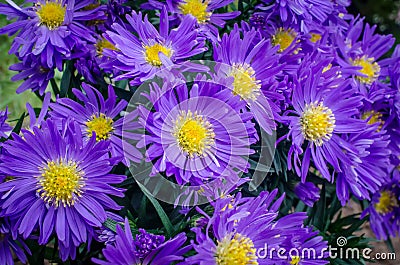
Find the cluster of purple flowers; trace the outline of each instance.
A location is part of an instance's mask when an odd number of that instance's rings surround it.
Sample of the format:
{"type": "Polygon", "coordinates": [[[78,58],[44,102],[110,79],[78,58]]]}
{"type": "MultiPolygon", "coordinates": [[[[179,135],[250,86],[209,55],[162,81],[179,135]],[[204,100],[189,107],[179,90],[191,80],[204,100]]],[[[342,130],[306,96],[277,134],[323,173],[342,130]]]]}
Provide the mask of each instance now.
{"type": "Polygon", "coordinates": [[[233,0],[149,0],[136,10],[132,1],[58,0],[31,0],[20,6],[9,0],[0,5],[0,12],[13,22],[0,29],[0,34],[15,35],[9,52],[16,55],[20,62],[10,67],[16,74],[13,81],[23,80],[16,93],[31,89],[43,98],[43,106],[39,114],[27,103],[30,125],[15,131],[7,122],[8,110],[0,111],[0,265],[13,263],[13,255],[25,263],[31,253],[24,240],[31,239],[42,245],[57,245],[61,261],[76,259],[83,244],[90,250],[92,240],[106,243],[102,252],[91,260],[98,264],[151,264],[155,265],[184,264],[246,265],[257,264],[328,264],[328,253],[312,257],[290,255],[283,259],[275,254],[262,258],[259,251],[266,247],[300,252],[307,247],[323,253],[328,243],[313,226],[303,225],[308,215],[301,211],[282,216],[278,213],[286,194],[279,194],[277,189],[250,197],[240,193],[254,167],[249,159],[259,156],[262,134],[279,136],[276,147],[285,151],[287,167],[295,182],[291,189],[300,201],[311,208],[320,197],[320,183],[336,184],[336,196],[344,207],[352,197],[370,203],[362,215],[369,215],[372,229],[380,240],[400,234],[400,136],[399,129],[400,99],[400,46],[388,57],[395,41],[392,36],[375,33],[376,27],[348,13],[349,0],[264,0],[242,14],[233,0]],[[151,163],[148,179],[160,174],[180,186],[199,187],[197,193],[219,199],[193,209],[184,204],[179,214],[194,226],[179,228],[174,235],[140,228],[118,215],[127,212],[116,197],[124,197],[132,186],[121,186],[132,168],[141,163],[151,163]],[[68,64],[79,85],[63,95],[45,92],[56,71],[64,71],[68,64]],[[132,112],[127,111],[133,103],[118,96],[117,90],[127,93],[137,90],[152,105],[137,104],[132,112]],[[116,224],[112,229],[104,225],[109,219],[116,224]],[[124,89],[115,86],[119,81],[127,81],[124,89]],[[217,189],[209,190],[209,183],[217,183],[217,189]],[[145,93],[139,89],[146,85],[150,88],[145,93]]]}

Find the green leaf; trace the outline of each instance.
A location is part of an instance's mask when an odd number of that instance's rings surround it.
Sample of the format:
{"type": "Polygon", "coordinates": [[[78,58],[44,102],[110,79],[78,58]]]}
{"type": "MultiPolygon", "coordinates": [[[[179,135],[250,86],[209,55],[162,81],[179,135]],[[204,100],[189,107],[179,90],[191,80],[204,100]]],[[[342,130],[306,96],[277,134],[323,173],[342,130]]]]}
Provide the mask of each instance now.
{"type": "Polygon", "coordinates": [[[320,230],[322,230],[324,227],[324,223],[326,211],[326,190],[325,183],[322,187],[321,192],[321,196],[315,207],[314,215],[312,215],[313,221],[313,225],[320,230]]]}
{"type": "Polygon", "coordinates": [[[66,97],[71,85],[71,81],[73,73],[73,63],[72,61],[68,61],[66,64],[66,66],[61,79],[61,85],[60,83],[61,88],[60,93],[60,97],[66,97]]]}
{"type": "Polygon", "coordinates": [[[385,241],[389,249],[392,253],[395,253],[396,252],[391,239],[389,236],[388,239],[385,241]]]}
{"type": "Polygon", "coordinates": [[[17,133],[15,134],[19,134],[21,130],[25,116],[25,113],[23,113],[20,117],[17,123],[12,132],[17,133]]]}
{"type": "Polygon", "coordinates": [[[113,86],[115,93],[118,97],[118,98],[123,99],[129,102],[134,94],[133,92],[129,91],[128,91],[117,86],[113,86]]]}
{"type": "Polygon", "coordinates": [[[29,264],[34,265],[44,265],[45,252],[45,248],[47,247],[39,245],[35,240],[29,240],[29,239],[25,241],[25,242],[29,248],[32,254],[33,255],[27,255],[27,257],[29,264]]]}
{"type": "Polygon", "coordinates": [[[138,185],[145,195],[153,205],[157,212],[165,228],[168,235],[168,236],[172,236],[174,232],[174,229],[172,224],[169,218],[160,204],[146,188],[147,187],[143,186],[140,182],[137,182],[138,185]]]}
{"type": "Polygon", "coordinates": [[[60,93],[59,87],[58,86],[54,78],[53,78],[49,80],[51,81],[50,82],[52,89],[54,93],[54,95],[59,95],[60,93]]]}
{"type": "Polygon", "coordinates": [[[116,225],[119,223],[114,220],[109,218],[107,218],[105,222],[103,224],[105,227],[109,229],[115,233],[116,233],[116,225]]]}

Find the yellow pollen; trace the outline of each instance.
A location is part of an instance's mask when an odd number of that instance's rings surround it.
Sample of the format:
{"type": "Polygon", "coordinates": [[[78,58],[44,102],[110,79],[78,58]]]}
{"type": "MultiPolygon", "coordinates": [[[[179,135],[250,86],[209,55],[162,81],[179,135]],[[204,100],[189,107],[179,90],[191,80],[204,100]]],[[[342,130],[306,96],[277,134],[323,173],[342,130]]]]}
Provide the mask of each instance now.
{"type": "Polygon", "coordinates": [[[378,213],[382,214],[386,214],[390,212],[392,212],[394,207],[398,207],[398,202],[396,196],[392,192],[388,191],[382,191],[379,200],[379,202],[375,204],[375,209],[378,213]]]}
{"type": "Polygon", "coordinates": [[[144,46],[145,52],[145,58],[148,63],[154,66],[156,66],[158,67],[162,65],[162,61],[160,59],[159,55],[160,51],[162,53],[169,58],[170,58],[172,54],[172,50],[158,43],[155,44],[151,46],[144,46]]]}
{"type": "Polygon", "coordinates": [[[113,127],[113,120],[105,115],[105,114],[101,113],[99,116],[93,115],[90,120],[86,122],[87,132],[88,137],[91,137],[93,130],[96,134],[96,140],[98,141],[105,140],[109,139],[114,128],[113,127]]]}
{"type": "Polygon", "coordinates": [[[233,86],[233,94],[238,95],[244,100],[248,100],[255,101],[260,94],[261,82],[255,78],[255,72],[251,66],[247,64],[241,65],[243,64],[234,64],[231,69],[230,76],[234,77],[233,86]]]}
{"type": "Polygon", "coordinates": [[[332,64],[331,63],[327,65],[327,66],[323,68],[322,73],[324,73],[332,68],[332,64]]]}
{"type": "Polygon", "coordinates": [[[243,236],[239,234],[235,234],[234,236],[230,235],[226,236],[221,242],[218,242],[215,255],[217,265],[258,265],[256,250],[252,241],[252,240],[247,237],[243,236]]]}
{"type": "Polygon", "coordinates": [[[295,39],[297,35],[297,34],[294,30],[289,28],[290,29],[279,28],[275,34],[275,35],[272,36],[272,43],[274,46],[279,45],[280,47],[279,52],[283,52],[285,50],[292,44],[295,39]]]}
{"type": "Polygon", "coordinates": [[[49,161],[45,167],[40,168],[42,175],[38,177],[38,185],[37,192],[44,201],[46,203],[50,204],[55,207],[63,206],[65,207],[73,205],[77,199],[82,196],[82,189],[85,185],[84,180],[84,174],[78,167],[77,163],[72,161],[64,162],[60,160],[58,161],[49,161]]]}
{"type": "Polygon", "coordinates": [[[382,114],[380,112],[376,112],[373,110],[371,110],[363,113],[361,118],[364,120],[365,120],[369,119],[367,123],[370,125],[377,123],[379,123],[379,125],[377,129],[377,131],[380,131],[383,125],[384,125],[384,121],[380,118],[382,118],[382,114]]]}
{"type": "Polygon", "coordinates": [[[186,112],[182,111],[175,121],[174,128],[172,134],[176,139],[178,144],[182,151],[186,153],[189,157],[193,158],[195,154],[202,157],[205,153],[206,149],[210,148],[214,141],[215,135],[211,124],[204,118],[196,113],[192,113],[191,111],[186,112]]]}
{"type": "Polygon", "coordinates": [[[322,37],[320,34],[316,33],[311,33],[311,36],[310,41],[314,43],[315,43],[321,39],[322,37]]]}
{"type": "Polygon", "coordinates": [[[15,177],[11,176],[6,176],[4,180],[4,182],[11,181],[15,179],[15,177]]]}
{"type": "MultiPolygon", "coordinates": [[[[87,21],[87,23],[89,26],[93,26],[103,24],[105,23],[105,20],[99,19],[95,19],[87,21]]],[[[100,7],[101,5],[101,3],[99,2],[91,4],[90,4],[84,7],[83,10],[88,10],[86,11],[93,10],[100,7]]]]}
{"type": "Polygon", "coordinates": [[[306,139],[315,143],[320,147],[324,141],[328,141],[332,137],[332,133],[335,127],[335,117],[330,108],[324,106],[322,102],[320,103],[315,102],[306,105],[303,113],[300,119],[300,123],[302,132],[305,138],[306,139]]]}
{"type": "Polygon", "coordinates": [[[228,209],[230,210],[233,209],[233,205],[230,203],[228,203],[228,204],[224,206],[221,210],[221,212],[223,212],[228,209]]]}
{"type": "Polygon", "coordinates": [[[66,7],[62,5],[61,1],[57,1],[53,2],[46,1],[46,3],[42,5],[41,3],[39,10],[37,12],[41,24],[46,26],[47,27],[51,30],[55,29],[61,26],[64,22],[65,17],[66,7]]]}
{"type": "Polygon", "coordinates": [[[299,264],[301,260],[299,256],[295,256],[291,257],[291,259],[290,264],[293,265],[299,265],[299,264]]]}
{"type": "Polygon", "coordinates": [[[207,9],[209,2],[210,1],[196,0],[184,0],[178,7],[183,15],[191,15],[195,17],[198,23],[202,24],[207,22],[210,18],[212,14],[212,12],[208,12],[207,9]]]}
{"type": "Polygon", "coordinates": [[[101,56],[103,55],[103,51],[104,49],[117,50],[117,48],[110,42],[107,39],[103,38],[96,43],[95,48],[96,46],[96,51],[99,56],[101,56]]]}
{"type": "Polygon", "coordinates": [[[90,4],[84,7],[83,10],[89,10],[87,11],[92,10],[93,10],[97,8],[102,4],[98,3],[93,3],[91,4],[90,4]]]}
{"type": "Polygon", "coordinates": [[[380,72],[380,67],[378,63],[374,62],[374,58],[369,58],[365,56],[360,57],[362,58],[358,58],[354,60],[350,60],[353,66],[359,66],[363,68],[357,71],[365,76],[357,76],[356,78],[361,82],[366,84],[370,84],[376,80],[379,76],[380,72]]]}
{"type": "Polygon", "coordinates": [[[223,212],[228,209],[230,210],[234,208],[233,203],[234,203],[234,199],[233,196],[229,195],[229,194],[227,195],[223,193],[222,195],[221,193],[221,198],[231,198],[231,201],[224,206],[221,210],[221,212],[223,212]]]}

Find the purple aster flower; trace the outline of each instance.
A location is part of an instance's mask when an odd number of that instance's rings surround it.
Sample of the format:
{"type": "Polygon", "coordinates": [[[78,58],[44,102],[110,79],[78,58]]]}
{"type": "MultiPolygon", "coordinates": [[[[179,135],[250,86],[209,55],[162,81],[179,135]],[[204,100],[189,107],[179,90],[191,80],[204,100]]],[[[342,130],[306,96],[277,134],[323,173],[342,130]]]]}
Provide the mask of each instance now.
{"type": "Polygon", "coordinates": [[[337,195],[342,204],[345,205],[349,199],[351,193],[360,200],[366,199],[370,200],[370,194],[375,193],[382,185],[388,181],[389,173],[388,171],[389,165],[390,150],[388,149],[389,141],[389,136],[383,131],[377,132],[378,124],[374,124],[373,126],[369,126],[362,132],[358,134],[352,134],[343,138],[349,143],[357,148],[357,154],[349,154],[354,162],[353,165],[349,165],[343,162],[342,170],[337,177],[337,195]]]}
{"type": "MultiPolygon", "coordinates": [[[[103,224],[103,225],[100,229],[96,230],[96,237],[95,239],[100,242],[104,242],[105,245],[112,244],[116,243],[115,242],[116,237],[116,233],[115,229],[113,230],[108,226],[105,225],[107,224],[103,224]]],[[[106,223],[113,224],[117,225],[119,223],[123,223],[124,219],[120,216],[111,212],[107,212],[107,218],[108,216],[106,223]]]]}
{"type": "Polygon", "coordinates": [[[253,45],[257,32],[253,30],[243,32],[243,38],[236,24],[234,30],[229,34],[224,34],[220,43],[214,44],[214,59],[222,64],[217,64],[216,68],[216,72],[226,77],[233,78],[232,93],[240,96],[241,100],[245,101],[248,107],[261,127],[270,134],[275,128],[274,118],[279,118],[280,109],[273,101],[285,99],[274,90],[274,77],[280,72],[282,67],[278,66],[279,57],[276,53],[278,48],[272,48],[269,42],[263,40],[253,45]]]}
{"type": "MultiPolygon", "coordinates": [[[[77,121],[85,135],[86,140],[90,140],[93,132],[96,132],[96,138],[97,142],[105,140],[110,142],[109,148],[114,159],[118,159],[128,166],[131,161],[138,162],[142,157],[141,153],[134,147],[122,139],[122,128],[124,120],[128,123],[136,117],[136,112],[131,112],[128,117],[115,119],[128,104],[124,99],[117,103],[117,98],[115,94],[114,89],[110,84],[108,87],[108,96],[106,101],[99,91],[83,82],[82,86],[85,93],[77,89],[73,89],[73,93],[82,104],[67,98],[58,98],[55,103],[50,104],[51,111],[50,116],[55,119],[64,119],[69,117],[77,121]]],[[[131,136],[125,133],[126,139],[136,139],[129,137],[131,136]]]]}
{"type": "Polygon", "coordinates": [[[307,182],[303,183],[300,182],[296,184],[294,191],[295,193],[304,204],[310,207],[312,207],[316,201],[318,201],[320,197],[320,189],[317,187],[311,182],[307,182]]]}
{"type": "Polygon", "coordinates": [[[397,128],[400,128],[400,123],[399,116],[395,116],[398,117],[392,121],[390,125],[386,127],[387,132],[390,137],[390,141],[389,148],[391,151],[391,169],[392,175],[398,177],[400,180],[400,130],[397,128]]]}
{"type": "Polygon", "coordinates": [[[227,6],[235,0],[167,0],[166,2],[162,2],[155,0],[149,0],[148,3],[144,4],[142,8],[149,9],[163,9],[165,5],[168,11],[173,14],[170,18],[178,24],[188,15],[194,17],[198,28],[203,35],[213,40],[218,40],[218,28],[223,28],[227,20],[233,19],[240,15],[240,11],[226,12],[227,13],[216,12],[217,10],[227,6]]]}
{"type": "Polygon", "coordinates": [[[327,56],[334,57],[336,54],[335,48],[332,44],[331,36],[337,32],[337,28],[334,26],[325,26],[315,22],[309,22],[307,30],[304,31],[303,37],[301,41],[301,49],[302,53],[307,54],[311,54],[317,49],[323,53],[327,56]]]}
{"type": "Polygon", "coordinates": [[[92,57],[90,53],[87,53],[86,56],[79,58],[76,60],[74,65],[79,74],[81,74],[87,82],[89,82],[93,84],[95,84],[99,83],[104,80],[103,74],[104,75],[95,59],[95,58],[92,57]]]}
{"type": "Polygon", "coordinates": [[[394,104],[397,114],[398,117],[400,117],[400,45],[397,45],[392,55],[393,61],[394,62],[392,66],[390,66],[389,73],[389,75],[391,83],[392,88],[396,91],[395,95],[394,104]]]}
{"type": "Polygon", "coordinates": [[[270,39],[273,46],[279,46],[278,52],[282,54],[282,56],[286,55],[290,55],[297,54],[299,50],[300,40],[302,39],[303,35],[300,28],[298,24],[293,23],[283,22],[279,20],[269,20],[265,31],[262,31],[263,36],[270,39]]]}
{"type": "Polygon", "coordinates": [[[196,185],[222,177],[229,181],[237,181],[237,172],[246,172],[249,166],[245,157],[253,152],[250,148],[250,144],[256,142],[254,124],[250,123],[251,115],[239,111],[244,108],[246,103],[238,97],[234,97],[231,90],[222,85],[198,76],[194,82],[190,92],[185,83],[174,86],[165,81],[162,89],[154,83],[149,98],[153,106],[154,111],[146,109],[143,105],[138,108],[141,113],[140,122],[146,133],[138,144],[140,148],[146,147],[146,160],[153,163],[151,175],[155,175],[160,172],[165,172],[168,177],[174,176],[178,184],[190,183],[196,185]]]}
{"type": "Polygon", "coordinates": [[[337,75],[338,67],[327,67],[332,59],[322,57],[318,55],[307,56],[299,68],[297,76],[293,81],[294,86],[292,98],[293,110],[287,110],[285,119],[288,121],[290,130],[287,136],[293,142],[288,155],[288,168],[290,169],[294,166],[296,173],[301,176],[302,182],[305,182],[309,167],[311,156],[316,167],[327,180],[332,181],[332,177],[328,168],[329,163],[337,173],[342,171],[339,161],[348,165],[352,164],[348,154],[351,153],[357,154],[356,148],[341,138],[341,133],[354,133],[363,131],[367,124],[362,120],[358,119],[354,116],[359,114],[358,110],[361,105],[361,96],[356,96],[356,90],[350,86],[350,80],[346,80],[337,75]],[[307,145],[300,168],[298,164],[300,164],[299,154],[303,153],[302,147],[305,142],[307,145]],[[292,157],[294,154],[294,163],[292,163],[292,157]],[[333,81],[331,77],[335,77],[333,81]]]}
{"type": "Polygon", "coordinates": [[[380,188],[381,189],[373,195],[370,205],[363,213],[360,218],[362,218],[368,214],[369,214],[370,218],[370,223],[372,231],[374,232],[377,238],[381,240],[386,240],[389,236],[397,237],[400,233],[400,208],[399,204],[400,200],[400,178],[394,178],[389,182],[380,188]]]}
{"type": "Polygon", "coordinates": [[[328,15],[328,19],[323,23],[325,25],[337,31],[335,32],[344,32],[348,30],[349,28],[349,23],[354,17],[353,15],[348,13],[347,8],[351,4],[351,0],[333,0],[334,9],[332,13],[328,15]]]}
{"type": "MultiPolygon", "coordinates": [[[[284,66],[283,73],[294,74],[299,65],[299,62],[304,56],[301,51],[301,42],[304,38],[304,32],[301,31],[299,24],[281,21],[278,17],[270,18],[263,12],[258,12],[252,15],[254,18],[250,19],[250,26],[254,27],[258,30],[260,34],[259,38],[264,38],[269,40],[273,47],[278,47],[279,59],[279,65],[284,66]],[[264,22],[260,21],[264,20],[264,22]]],[[[282,75],[277,75],[282,79],[282,75]]]]}
{"type": "Polygon", "coordinates": [[[14,76],[10,79],[15,82],[18,81],[23,80],[22,84],[18,87],[16,91],[18,94],[30,89],[34,92],[38,91],[42,95],[45,91],[47,87],[49,82],[54,76],[54,68],[48,68],[47,65],[43,66],[37,59],[35,55],[29,54],[23,60],[23,61],[10,66],[9,70],[20,72],[14,76]]]}
{"type": "Polygon", "coordinates": [[[97,231],[97,236],[96,240],[100,242],[104,242],[105,245],[114,244],[116,235],[113,231],[107,228],[104,228],[97,231]]]}
{"type": "Polygon", "coordinates": [[[383,55],[390,50],[394,43],[395,39],[390,35],[383,36],[385,35],[374,34],[377,25],[370,27],[370,25],[364,23],[364,19],[360,19],[356,18],[351,21],[348,31],[344,33],[340,32],[334,37],[338,48],[338,57],[337,62],[342,68],[341,70],[343,74],[347,74],[352,76],[354,81],[353,85],[359,88],[363,95],[367,95],[367,88],[375,82],[382,86],[386,85],[380,82],[385,79],[388,74],[388,65],[394,60],[391,58],[379,60],[383,55]]]}
{"type": "Polygon", "coordinates": [[[10,49],[10,53],[15,53],[18,57],[23,58],[32,52],[36,56],[39,64],[50,69],[57,67],[61,72],[62,68],[62,60],[67,59],[71,57],[71,51],[77,43],[95,42],[90,30],[83,24],[87,21],[96,19],[101,13],[97,9],[87,10],[83,9],[93,2],[89,0],[80,1],[66,0],[39,0],[33,1],[34,5],[26,7],[20,7],[10,0],[8,5],[0,4],[0,13],[7,15],[9,19],[17,19],[16,21],[0,29],[0,34],[7,34],[12,35],[17,34],[10,49]]]}
{"type": "Polygon", "coordinates": [[[8,133],[11,132],[12,128],[7,122],[8,116],[8,109],[7,107],[4,111],[0,111],[0,138],[8,138],[8,133]]]}
{"type": "Polygon", "coordinates": [[[120,16],[124,16],[126,14],[131,12],[131,7],[124,5],[125,4],[129,1],[125,0],[111,0],[109,1],[108,2],[108,10],[116,17],[120,16]]]}
{"type": "Polygon", "coordinates": [[[258,8],[274,13],[280,17],[282,21],[297,22],[307,23],[309,21],[314,20],[320,23],[324,22],[327,19],[328,15],[332,13],[334,9],[334,5],[332,1],[310,0],[263,0],[263,2],[271,6],[259,6],[258,8]]]}
{"type": "Polygon", "coordinates": [[[27,258],[25,252],[31,255],[31,253],[28,247],[18,235],[12,231],[10,223],[12,223],[7,219],[1,218],[0,221],[0,265],[14,265],[14,255],[23,263],[27,263],[27,258]]]}
{"type": "MultiPolygon", "coordinates": [[[[131,27],[138,36],[138,38],[121,25],[116,23],[112,27],[115,32],[107,31],[108,36],[118,50],[105,49],[104,55],[116,59],[118,63],[111,62],[115,68],[126,73],[115,78],[115,80],[121,80],[129,78],[133,78],[131,85],[137,85],[148,79],[152,78],[156,72],[163,68],[171,66],[206,50],[204,46],[204,40],[200,40],[197,36],[197,30],[194,30],[195,20],[190,16],[186,16],[177,28],[171,30],[169,24],[168,15],[165,7],[160,14],[160,23],[158,31],[149,21],[146,15],[143,20],[141,12],[137,13],[134,12],[126,17],[131,27]]],[[[107,68],[107,64],[102,67],[107,68]]]]}
{"type": "MultiPolygon", "coordinates": [[[[277,264],[278,259],[277,255],[269,256],[270,253],[265,253],[265,248],[272,249],[278,249],[285,246],[289,247],[288,242],[294,243],[296,235],[302,235],[309,234],[302,239],[302,244],[308,240],[316,242],[321,242],[322,238],[315,238],[315,233],[309,233],[303,226],[303,222],[307,217],[305,213],[294,213],[277,220],[279,208],[283,200],[284,196],[282,196],[273,203],[278,191],[276,189],[270,193],[262,192],[258,197],[248,198],[242,198],[239,192],[235,197],[229,196],[220,199],[213,204],[214,208],[214,213],[210,216],[199,208],[197,209],[208,220],[208,224],[204,227],[198,227],[192,228],[196,235],[195,241],[191,242],[196,254],[186,259],[186,264],[205,264],[209,265],[226,264],[277,264]]],[[[289,262],[281,259],[282,262],[289,262]]],[[[322,264],[328,263],[325,260],[322,264]]]]}
{"type": "Polygon", "coordinates": [[[111,26],[112,24],[116,22],[121,24],[123,22],[122,18],[123,18],[128,14],[132,13],[132,9],[130,6],[124,5],[129,1],[125,0],[111,0],[107,1],[107,7],[106,11],[107,17],[107,23],[106,21],[107,26],[111,26]]]}
{"type": "Polygon", "coordinates": [[[104,77],[105,73],[117,75],[120,72],[114,68],[116,60],[103,55],[106,48],[111,51],[117,50],[112,42],[107,38],[107,34],[102,34],[106,37],[100,35],[96,36],[96,43],[82,46],[79,46],[82,54],[77,58],[75,62],[75,66],[78,72],[88,81],[94,84],[104,82],[104,77]],[[102,68],[100,65],[104,66],[106,68],[102,68]]]}
{"type": "Polygon", "coordinates": [[[29,128],[31,130],[33,130],[34,127],[40,127],[40,125],[47,117],[49,107],[51,99],[51,93],[49,92],[47,92],[44,97],[41,109],[39,114],[37,118],[33,107],[28,103],[26,104],[26,108],[29,114],[30,121],[29,128]]]}
{"type": "MultiPolygon", "coordinates": [[[[286,237],[285,241],[280,245],[286,250],[286,256],[285,260],[280,257],[275,258],[276,262],[273,264],[290,265],[320,265],[329,264],[328,257],[329,259],[328,247],[328,243],[324,240],[322,236],[318,236],[319,231],[313,231],[311,227],[304,227],[293,226],[289,223],[284,227],[279,227],[283,230],[282,235],[286,237]]],[[[278,220],[278,224],[285,218],[284,217],[278,220]]],[[[294,213],[293,216],[297,216],[297,213],[294,213]]]]}
{"type": "Polygon", "coordinates": [[[5,151],[2,157],[1,172],[14,177],[12,180],[0,184],[0,192],[4,193],[1,202],[1,215],[15,220],[15,228],[25,238],[29,237],[37,229],[39,233],[38,244],[47,244],[54,233],[58,239],[61,259],[65,261],[69,256],[74,259],[76,255],[76,249],[81,243],[89,242],[94,235],[94,228],[100,227],[107,218],[106,209],[121,209],[109,196],[123,197],[123,190],[109,185],[121,183],[127,176],[109,174],[113,166],[113,162],[108,153],[108,142],[103,141],[98,144],[93,136],[86,144],[82,140],[83,135],[78,124],[65,120],[61,122],[59,126],[53,121],[49,119],[42,123],[40,129],[35,127],[32,132],[24,130],[23,137],[13,133],[12,139],[6,142],[3,147],[5,151]]]}
{"type": "Polygon", "coordinates": [[[96,9],[104,13],[104,16],[100,16],[98,19],[94,20],[88,21],[87,25],[91,28],[96,30],[96,32],[100,32],[104,33],[105,31],[110,29],[113,23],[117,23],[124,24],[124,19],[126,15],[131,13],[132,9],[130,6],[126,5],[128,1],[126,0],[115,0],[103,1],[104,4],[101,4],[102,1],[94,0],[94,3],[86,7],[86,9],[96,9]]]}
{"type": "Polygon", "coordinates": [[[186,240],[186,237],[184,233],[179,234],[173,238],[162,243],[161,242],[160,238],[153,237],[149,234],[145,232],[139,235],[139,241],[137,236],[135,241],[133,238],[129,223],[127,219],[125,219],[125,230],[122,229],[120,225],[117,225],[117,233],[115,243],[114,245],[107,245],[103,250],[103,254],[106,261],[95,258],[91,260],[97,264],[104,265],[128,265],[137,264],[148,265],[152,264],[163,265],[169,265],[174,263],[174,262],[183,260],[183,255],[190,250],[190,247],[182,247],[186,240]],[[145,253],[145,257],[141,255],[145,253]],[[154,239],[157,242],[153,242],[154,239]]]}
{"type": "Polygon", "coordinates": [[[139,229],[139,233],[136,236],[136,237],[134,241],[136,256],[137,256],[142,259],[146,258],[151,252],[155,250],[162,245],[165,241],[165,237],[161,235],[156,235],[149,233],[145,230],[143,229],[139,229]]]}

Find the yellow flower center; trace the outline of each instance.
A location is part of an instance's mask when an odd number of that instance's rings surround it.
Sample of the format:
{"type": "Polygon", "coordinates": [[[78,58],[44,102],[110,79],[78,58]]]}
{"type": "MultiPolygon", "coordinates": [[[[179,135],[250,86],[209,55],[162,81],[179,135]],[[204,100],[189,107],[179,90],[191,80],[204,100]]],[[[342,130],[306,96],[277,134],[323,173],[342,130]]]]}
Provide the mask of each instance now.
{"type": "Polygon", "coordinates": [[[106,115],[102,113],[98,116],[94,115],[92,116],[91,120],[87,121],[86,124],[87,130],[87,134],[90,138],[92,135],[93,130],[96,134],[96,139],[97,141],[106,140],[111,136],[111,132],[113,131],[113,121],[111,118],[104,116],[106,115]]]}
{"type": "Polygon", "coordinates": [[[235,234],[235,236],[228,235],[220,242],[218,242],[215,255],[217,265],[257,265],[258,263],[257,261],[256,250],[252,241],[252,240],[246,237],[239,234],[235,234]]]}
{"type": "Polygon", "coordinates": [[[360,57],[362,58],[358,58],[354,60],[350,60],[353,66],[359,66],[363,68],[357,71],[362,74],[367,76],[357,76],[356,78],[361,82],[366,84],[370,84],[376,80],[379,76],[380,72],[380,67],[378,63],[374,62],[374,58],[369,58],[365,56],[360,57]]]}
{"type": "Polygon", "coordinates": [[[53,2],[46,1],[46,3],[40,6],[39,11],[38,9],[37,14],[39,17],[41,24],[46,26],[47,27],[51,30],[55,29],[61,26],[64,22],[65,17],[66,7],[62,5],[61,1],[57,1],[53,2]]]}
{"type": "Polygon", "coordinates": [[[361,118],[364,120],[365,120],[369,119],[367,123],[370,125],[377,123],[379,123],[379,125],[377,129],[377,131],[380,131],[383,125],[384,125],[384,121],[381,119],[382,115],[380,112],[376,112],[373,110],[371,110],[363,113],[361,118]]]}
{"type": "Polygon", "coordinates": [[[251,66],[247,64],[242,65],[238,64],[234,64],[229,75],[234,78],[233,85],[233,94],[238,95],[244,100],[250,100],[255,101],[260,94],[260,90],[261,86],[260,81],[255,78],[255,72],[251,66]]]}
{"type": "Polygon", "coordinates": [[[279,28],[275,34],[275,35],[272,36],[272,43],[274,46],[279,45],[279,48],[280,46],[279,52],[283,52],[285,50],[292,44],[295,39],[297,35],[297,34],[294,30],[289,28],[290,29],[279,28]]]}
{"type": "Polygon", "coordinates": [[[322,37],[320,34],[316,33],[311,33],[311,36],[310,41],[314,43],[315,43],[321,39],[322,37]]]}
{"type": "Polygon", "coordinates": [[[382,214],[386,214],[394,210],[393,209],[393,208],[398,206],[398,202],[396,196],[392,192],[388,191],[382,191],[379,200],[379,202],[375,204],[375,209],[378,213],[382,214]]]}
{"type": "Polygon", "coordinates": [[[211,124],[204,118],[196,113],[193,113],[190,111],[186,112],[182,112],[177,118],[175,122],[173,131],[172,135],[176,138],[178,144],[182,151],[188,154],[189,157],[193,157],[195,154],[199,156],[203,155],[206,149],[210,148],[210,147],[214,142],[215,135],[211,124]]]}
{"type": "Polygon", "coordinates": [[[61,161],[50,161],[43,169],[41,167],[42,175],[38,177],[38,187],[37,191],[40,196],[45,202],[50,204],[55,207],[64,206],[64,207],[73,205],[78,198],[82,196],[82,189],[85,185],[84,180],[84,174],[78,167],[77,163],[72,161],[65,162],[61,161]]]}
{"type": "Polygon", "coordinates": [[[178,7],[183,15],[191,15],[195,17],[198,23],[203,24],[201,23],[206,23],[210,18],[212,14],[212,12],[207,12],[207,9],[209,1],[197,0],[184,0],[178,7]]]}
{"type": "Polygon", "coordinates": [[[162,61],[160,59],[159,55],[160,51],[162,53],[169,58],[170,58],[172,54],[172,50],[158,43],[155,44],[151,46],[144,46],[145,52],[145,58],[148,63],[154,66],[156,66],[158,67],[162,65],[162,61]]]}
{"type": "Polygon", "coordinates": [[[290,264],[293,265],[299,265],[299,264],[301,260],[299,256],[295,256],[291,257],[291,259],[290,264]]]}
{"type": "Polygon", "coordinates": [[[98,41],[95,46],[96,47],[96,51],[99,56],[101,56],[103,55],[103,51],[104,49],[117,50],[117,48],[110,42],[107,39],[103,38],[99,40],[98,41]]]}
{"type": "Polygon", "coordinates": [[[323,103],[316,103],[306,104],[303,114],[300,119],[301,129],[304,136],[307,140],[315,142],[318,146],[322,145],[324,141],[328,141],[332,137],[332,133],[335,127],[335,119],[334,115],[331,110],[323,105],[323,103]]]}

